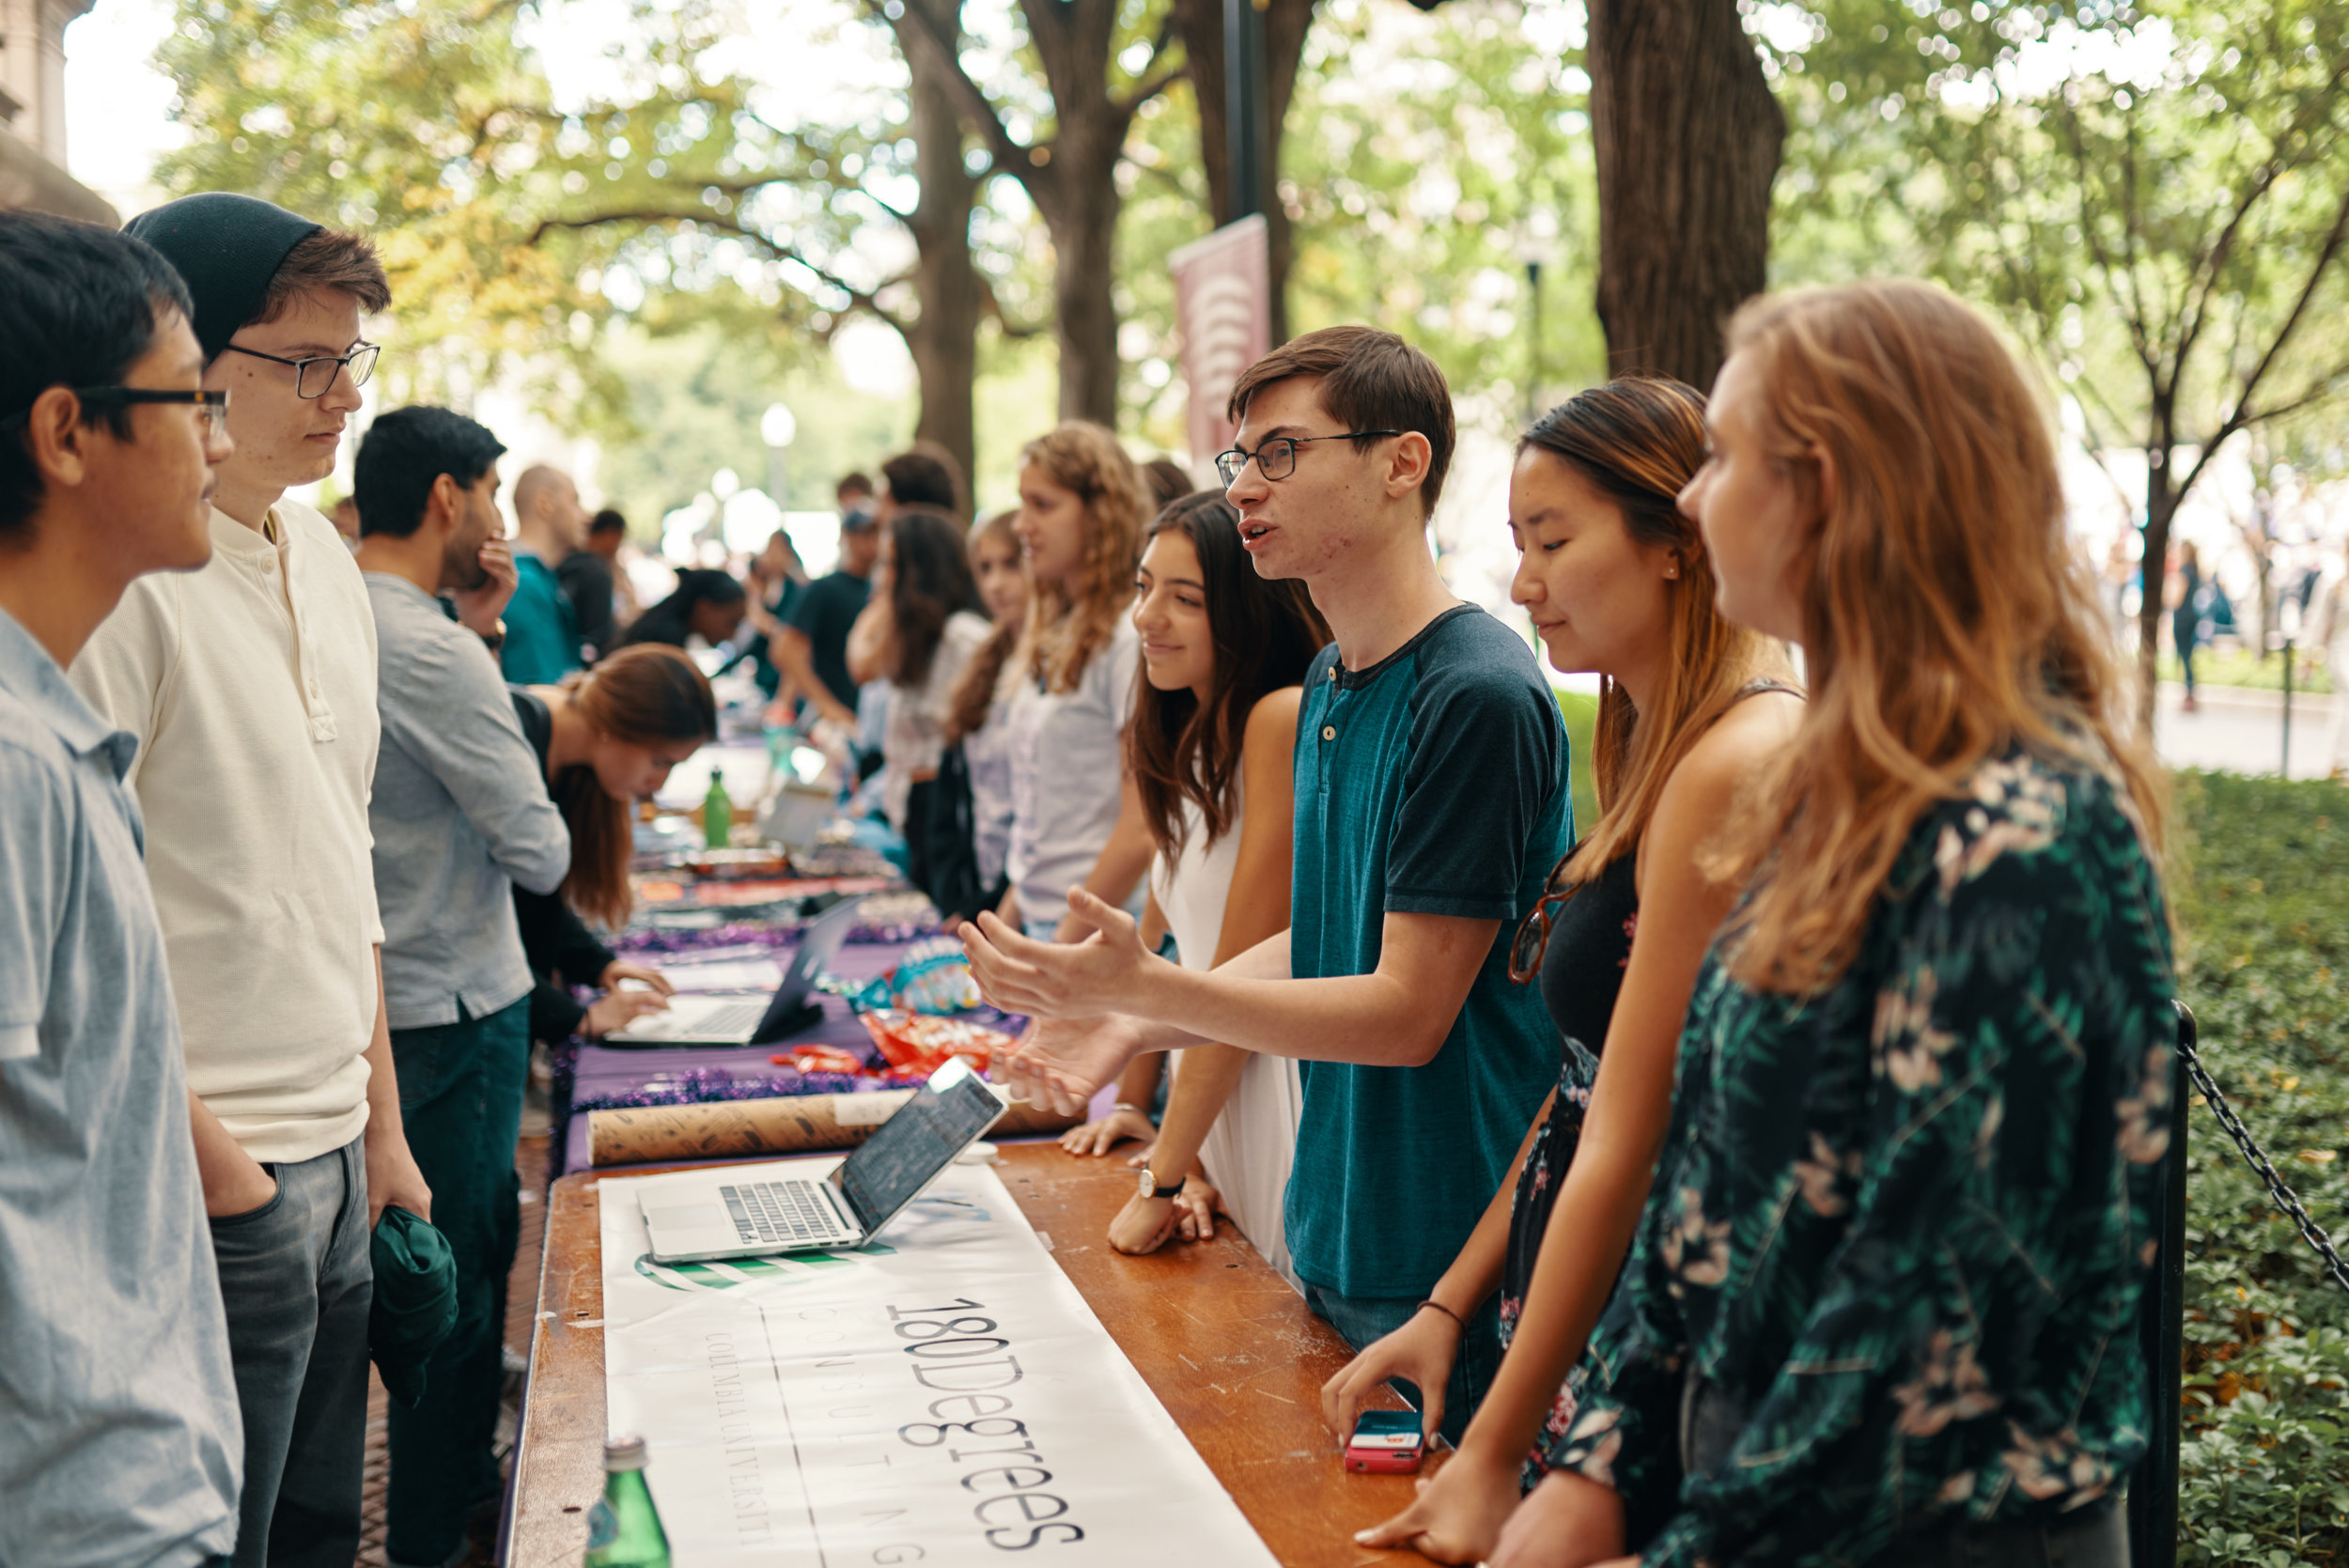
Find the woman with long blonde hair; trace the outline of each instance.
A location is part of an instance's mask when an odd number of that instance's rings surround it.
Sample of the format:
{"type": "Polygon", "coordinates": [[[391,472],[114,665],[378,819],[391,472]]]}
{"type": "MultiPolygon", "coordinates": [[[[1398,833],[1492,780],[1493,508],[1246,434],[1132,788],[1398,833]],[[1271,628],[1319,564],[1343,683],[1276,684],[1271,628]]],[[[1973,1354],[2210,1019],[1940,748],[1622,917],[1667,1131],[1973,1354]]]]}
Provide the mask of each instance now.
{"type": "Polygon", "coordinates": [[[1567,1436],[1546,1446],[1551,1470],[1510,1520],[1491,1562],[1579,1567],[1638,1547],[1644,1562],[2050,1562],[2118,1568],[2127,1549],[2114,1494],[2145,1448],[2147,1378],[2136,1327],[2164,1157],[2175,1020],[2169,926],[2157,871],[2162,801],[2151,760],[2120,718],[2124,697],[2088,577],[2070,548],[2046,413],[2009,351],[1980,316],[1937,287],[1868,282],[1755,301],[1737,315],[1710,409],[1711,457],[1683,500],[1700,521],[1730,620],[1802,644],[1811,695],[1795,738],[1760,777],[1718,849],[1721,874],[1753,880],[1699,973],[1681,1042],[1673,1118],[1622,1279],[1568,1387],[1579,1402],[1567,1436]]]}
{"type": "Polygon", "coordinates": [[[1440,1561],[1474,1561],[1488,1555],[1530,1477],[1525,1462],[1538,1436],[1562,1436],[1573,1407],[1561,1389],[1607,1299],[1646,1197],[1648,1178],[1670,1116],[1675,1039],[1710,934],[1730,909],[1737,885],[1714,875],[1703,853],[1744,778],[1782,746],[1800,711],[1782,646],[1719,615],[1712,558],[1676,500],[1703,459],[1703,398],[1677,380],[1631,377],[1586,392],[1545,414],[1522,438],[1510,489],[1510,524],[1521,559],[1513,587],[1555,668],[1602,679],[1593,770],[1602,816],[1551,874],[1540,903],[1523,920],[1511,956],[1513,979],[1538,986],[1560,1035],[1559,1084],[1478,1228],[1416,1314],[1360,1355],[1324,1390],[1328,1416],[1342,1438],[1384,1381],[1400,1376],[1424,1391],[1432,1432],[1467,1320],[1498,1290],[1505,1356],[1455,1456],[1408,1510],[1358,1538],[1369,1545],[1409,1545],[1440,1561]]]}
{"type": "Polygon", "coordinates": [[[1019,473],[1019,515],[1013,526],[1028,563],[1032,590],[1025,624],[1012,656],[1014,685],[1009,713],[1014,820],[1006,864],[1012,885],[1001,913],[1048,937],[1070,920],[1066,894],[1079,884],[1116,904],[1128,900],[1148,864],[1152,848],[1123,765],[1121,737],[1135,692],[1140,640],[1128,615],[1147,502],[1139,474],[1112,431],[1098,425],[1072,420],[1026,445],[1019,473]]]}

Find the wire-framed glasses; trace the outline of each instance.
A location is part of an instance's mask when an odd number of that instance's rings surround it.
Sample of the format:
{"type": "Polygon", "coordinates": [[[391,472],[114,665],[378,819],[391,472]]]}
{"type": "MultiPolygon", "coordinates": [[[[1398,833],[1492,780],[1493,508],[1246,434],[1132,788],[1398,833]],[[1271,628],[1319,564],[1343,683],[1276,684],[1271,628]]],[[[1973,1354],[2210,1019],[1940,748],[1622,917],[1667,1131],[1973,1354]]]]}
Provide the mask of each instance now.
{"type": "Polygon", "coordinates": [[[1269,483],[1284,479],[1295,472],[1299,446],[1316,442],[1362,439],[1399,435],[1401,431],[1390,429],[1351,431],[1317,437],[1273,437],[1263,442],[1252,452],[1236,445],[1216,457],[1214,466],[1227,489],[1237,482],[1252,459],[1261,476],[1269,483]]]}
{"type": "MultiPolygon", "coordinates": [[[[226,434],[230,393],[226,390],[149,388],[124,386],[86,386],[67,388],[86,407],[149,405],[194,406],[210,440],[226,434]]],[[[29,421],[30,408],[0,418],[0,430],[12,429],[29,421]]]]}
{"type": "Polygon", "coordinates": [[[230,342],[225,349],[297,369],[297,396],[307,400],[323,396],[333,386],[337,376],[347,367],[353,389],[364,386],[370,377],[381,347],[360,341],[342,356],[313,356],[290,359],[262,352],[230,342]]]}

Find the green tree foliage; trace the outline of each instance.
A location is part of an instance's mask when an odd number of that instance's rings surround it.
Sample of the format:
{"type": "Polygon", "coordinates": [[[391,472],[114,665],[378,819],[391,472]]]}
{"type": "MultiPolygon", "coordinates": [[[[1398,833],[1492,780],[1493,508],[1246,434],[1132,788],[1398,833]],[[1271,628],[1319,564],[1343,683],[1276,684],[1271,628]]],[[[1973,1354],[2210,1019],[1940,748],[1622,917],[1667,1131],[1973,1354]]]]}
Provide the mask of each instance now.
{"type": "MultiPolygon", "coordinates": [[[[2141,450],[2147,558],[2162,559],[2175,509],[2226,442],[2248,430],[2309,413],[2349,391],[2349,335],[2339,325],[2349,282],[2349,10],[2333,0],[2257,0],[2221,7],[2203,0],[1937,6],[1907,0],[1822,0],[1807,8],[1776,7],[1764,26],[1797,129],[1782,201],[1807,240],[1780,260],[1830,273],[1904,256],[2003,312],[2075,397],[2093,451],[2141,450]]],[[[2148,596],[2139,638],[2149,721],[2159,597],[2148,596]]]]}

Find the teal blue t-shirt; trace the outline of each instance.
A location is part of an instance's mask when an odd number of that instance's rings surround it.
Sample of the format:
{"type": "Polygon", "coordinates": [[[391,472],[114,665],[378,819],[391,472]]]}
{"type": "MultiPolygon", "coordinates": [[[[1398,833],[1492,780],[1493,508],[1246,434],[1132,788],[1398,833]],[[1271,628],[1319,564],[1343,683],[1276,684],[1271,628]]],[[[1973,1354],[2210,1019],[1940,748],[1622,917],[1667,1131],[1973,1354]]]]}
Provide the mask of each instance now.
{"type": "Polygon", "coordinates": [[[1506,960],[1515,927],[1573,841],[1566,737],[1555,700],[1524,641],[1482,610],[1465,605],[1442,614],[1387,660],[1360,673],[1344,670],[1333,644],[1319,655],[1305,679],[1295,757],[1295,842],[1291,937],[1292,972],[1299,979],[1370,974],[1379,961],[1383,916],[1391,911],[1499,920],[1501,926],[1446,1041],[1430,1063],[1410,1068],[1302,1062],[1303,1110],[1283,1217],[1295,1266],[1302,1281],[1350,1297],[1423,1297],[1452,1263],[1500,1184],[1557,1073],[1558,1042],[1536,986],[1511,984],[1506,960]]]}
{"type": "Polygon", "coordinates": [[[515,559],[518,571],[517,586],[503,614],[507,633],[500,654],[501,669],[507,683],[513,685],[555,684],[568,673],[581,667],[581,640],[575,610],[552,570],[535,552],[517,550],[515,559]]]}

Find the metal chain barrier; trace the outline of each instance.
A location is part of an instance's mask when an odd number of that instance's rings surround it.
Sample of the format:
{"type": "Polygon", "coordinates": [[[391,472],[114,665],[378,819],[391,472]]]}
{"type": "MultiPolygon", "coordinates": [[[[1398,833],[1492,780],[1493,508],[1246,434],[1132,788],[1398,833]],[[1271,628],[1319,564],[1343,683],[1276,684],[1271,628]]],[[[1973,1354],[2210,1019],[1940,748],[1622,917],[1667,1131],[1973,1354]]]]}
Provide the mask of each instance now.
{"type": "Polygon", "coordinates": [[[2275,1205],[2293,1220],[2304,1241],[2322,1258],[2334,1282],[2349,1293],[2349,1268],[2326,1232],[2316,1225],[2295,1192],[2283,1181],[2259,1143],[2243,1124],[2202,1063],[2190,1038],[2182,1037],[2178,1046],[2195,1085],[2248,1165],[2263,1180],[2275,1205]]]}

